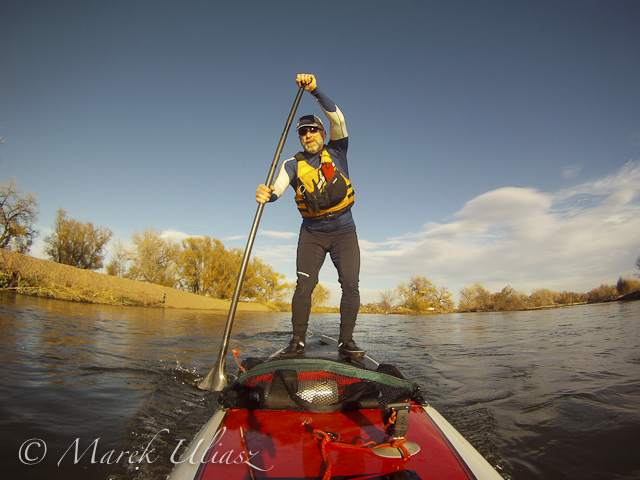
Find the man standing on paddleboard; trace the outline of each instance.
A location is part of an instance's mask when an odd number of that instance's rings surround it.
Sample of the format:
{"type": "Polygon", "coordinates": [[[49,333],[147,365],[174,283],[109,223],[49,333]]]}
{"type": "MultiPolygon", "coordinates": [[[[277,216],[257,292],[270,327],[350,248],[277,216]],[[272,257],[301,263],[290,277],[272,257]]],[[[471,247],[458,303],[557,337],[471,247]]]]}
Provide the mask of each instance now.
{"type": "Polygon", "coordinates": [[[303,218],[297,250],[297,282],[292,301],[293,338],[280,356],[292,357],[304,354],[306,334],[310,312],[312,293],[317,283],[320,269],[328,252],[337,271],[342,289],[340,308],[341,322],[338,348],[341,354],[354,358],[364,357],[364,351],[357,347],[352,337],[360,302],[359,287],[360,253],[354,220],[351,211],[354,200],[354,194],[349,178],[347,159],[348,137],[343,114],[333,102],[317,87],[315,76],[308,74],[298,74],[296,83],[314,96],[330,123],[330,141],[325,145],[326,133],[322,121],[316,115],[306,115],[300,118],[297,124],[297,130],[301,144],[304,150],[282,163],[274,185],[268,187],[263,184],[256,189],[256,202],[263,203],[276,201],[290,184],[295,191],[295,201],[303,218]]]}

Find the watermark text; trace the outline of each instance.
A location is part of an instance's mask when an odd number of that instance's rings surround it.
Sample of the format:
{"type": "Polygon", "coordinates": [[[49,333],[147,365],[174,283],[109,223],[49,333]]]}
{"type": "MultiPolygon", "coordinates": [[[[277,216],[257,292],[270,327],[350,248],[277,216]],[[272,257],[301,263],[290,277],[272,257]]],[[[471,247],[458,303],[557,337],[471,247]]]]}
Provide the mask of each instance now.
{"type": "MultiPolygon", "coordinates": [[[[99,448],[100,438],[94,439],[87,444],[79,438],[75,439],[57,460],[57,467],[70,462],[75,465],[83,461],[93,464],[105,464],[110,465],[122,463],[137,464],[154,464],[160,456],[156,451],[159,436],[170,433],[167,428],[158,431],[143,447],[127,450],[110,450],[101,452],[99,448]]],[[[223,449],[221,441],[226,432],[226,426],[217,431],[209,442],[204,438],[193,443],[179,459],[179,452],[186,441],[178,438],[177,444],[170,457],[170,461],[175,465],[187,462],[194,465],[206,463],[214,463],[222,465],[244,464],[253,469],[265,472],[272,469],[262,469],[250,461],[260,452],[254,452],[247,449],[223,449]]],[[[19,450],[19,460],[26,465],[35,465],[43,461],[47,454],[47,446],[44,440],[34,438],[23,442],[19,450]]]]}

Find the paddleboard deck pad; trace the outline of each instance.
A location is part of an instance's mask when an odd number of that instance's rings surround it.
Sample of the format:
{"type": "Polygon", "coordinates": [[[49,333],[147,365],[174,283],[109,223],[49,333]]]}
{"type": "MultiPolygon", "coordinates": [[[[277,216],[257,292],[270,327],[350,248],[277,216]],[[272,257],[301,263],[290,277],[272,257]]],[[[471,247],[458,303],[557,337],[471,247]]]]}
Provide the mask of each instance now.
{"type": "Polygon", "coordinates": [[[308,336],[304,357],[282,359],[277,355],[264,359],[246,359],[236,381],[221,393],[220,402],[224,407],[217,411],[199,433],[174,469],[168,480],[249,479],[326,480],[330,478],[343,480],[496,479],[502,478],[480,454],[436,411],[426,403],[418,386],[405,379],[395,367],[378,363],[367,356],[357,361],[339,356],[335,339],[319,335],[308,336]]]}

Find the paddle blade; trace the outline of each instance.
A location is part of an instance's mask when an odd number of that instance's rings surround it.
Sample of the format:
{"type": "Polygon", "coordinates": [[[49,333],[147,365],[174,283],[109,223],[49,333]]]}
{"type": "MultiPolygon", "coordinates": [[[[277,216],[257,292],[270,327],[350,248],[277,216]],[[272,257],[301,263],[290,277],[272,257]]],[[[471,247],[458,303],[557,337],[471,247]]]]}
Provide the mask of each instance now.
{"type": "Polygon", "coordinates": [[[225,374],[224,356],[222,356],[222,362],[219,357],[214,366],[205,377],[202,381],[198,383],[197,387],[202,390],[213,392],[221,392],[228,384],[227,378],[225,374]]]}

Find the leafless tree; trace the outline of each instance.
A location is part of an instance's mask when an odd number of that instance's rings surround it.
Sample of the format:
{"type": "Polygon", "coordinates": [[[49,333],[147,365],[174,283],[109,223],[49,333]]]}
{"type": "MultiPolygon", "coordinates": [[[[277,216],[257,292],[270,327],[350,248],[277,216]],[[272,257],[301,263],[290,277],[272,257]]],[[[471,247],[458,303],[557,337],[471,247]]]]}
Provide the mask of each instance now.
{"type": "Polygon", "coordinates": [[[20,195],[15,178],[8,182],[0,185],[0,248],[4,248],[22,253],[27,253],[32,245],[34,240],[38,233],[33,226],[38,217],[39,211],[35,195],[32,193],[20,195]]]}

